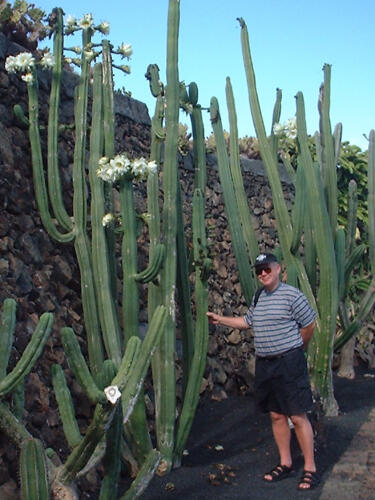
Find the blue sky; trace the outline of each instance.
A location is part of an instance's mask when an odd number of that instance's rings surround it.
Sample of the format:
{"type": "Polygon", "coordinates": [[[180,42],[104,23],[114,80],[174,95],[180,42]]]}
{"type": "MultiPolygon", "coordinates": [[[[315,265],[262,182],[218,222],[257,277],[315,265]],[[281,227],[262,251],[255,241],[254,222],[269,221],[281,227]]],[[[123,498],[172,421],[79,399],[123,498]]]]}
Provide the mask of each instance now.
{"type": "MultiPolygon", "coordinates": [[[[323,78],[322,68],[324,63],[332,64],[331,111],[332,126],[339,122],[343,123],[343,138],[367,150],[367,141],[363,138],[375,125],[375,65],[373,56],[374,36],[375,2],[371,0],[317,0],[310,2],[303,0],[266,0],[262,2],[247,0],[181,0],[179,71],[180,79],[188,83],[195,81],[199,88],[199,102],[208,108],[211,96],[216,96],[220,104],[224,127],[228,128],[225,92],[225,78],[231,77],[236,103],[240,136],[255,135],[251,118],[240,41],[240,28],[236,18],[243,17],[248,27],[260,101],[267,131],[270,127],[276,88],[281,88],[283,92],[281,123],[295,114],[295,94],[300,90],[304,94],[308,131],[311,135],[317,130],[319,121],[317,106],[318,91],[323,78]]],[[[41,0],[34,3],[48,12],[55,6],[61,6],[65,12],[80,18],[86,13],[92,13],[96,22],[109,21],[111,26],[109,38],[115,46],[123,42],[132,44],[134,52],[130,61],[131,75],[125,76],[115,71],[115,85],[119,88],[125,87],[135,98],[145,102],[152,114],[154,102],[144,75],[149,63],[157,63],[161,71],[161,79],[165,82],[166,41],[168,0],[111,1],[63,0],[58,5],[55,1],[41,0]]],[[[205,122],[205,136],[211,133],[208,113],[205,122]]],[[[181,113],[180,122],[186,121],[185,114],[181,113]]],[[[68,40],[65,45],[76,44],[68,40]]]]}

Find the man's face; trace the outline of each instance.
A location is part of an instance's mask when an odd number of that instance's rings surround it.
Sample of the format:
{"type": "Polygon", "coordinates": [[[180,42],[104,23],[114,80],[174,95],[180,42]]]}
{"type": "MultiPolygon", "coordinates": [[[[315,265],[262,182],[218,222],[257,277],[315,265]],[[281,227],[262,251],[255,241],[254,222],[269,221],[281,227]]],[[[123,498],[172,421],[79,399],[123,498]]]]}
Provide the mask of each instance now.
{"type": "Polygon", "coordinates": [[[271,264],[266,264],[256,267],[256,272],[258,279],[263,286],[268,290],[272,291],[277,287],[279,283],[279,279],[280,267],[278,263],[269,263],[271,264]]]}

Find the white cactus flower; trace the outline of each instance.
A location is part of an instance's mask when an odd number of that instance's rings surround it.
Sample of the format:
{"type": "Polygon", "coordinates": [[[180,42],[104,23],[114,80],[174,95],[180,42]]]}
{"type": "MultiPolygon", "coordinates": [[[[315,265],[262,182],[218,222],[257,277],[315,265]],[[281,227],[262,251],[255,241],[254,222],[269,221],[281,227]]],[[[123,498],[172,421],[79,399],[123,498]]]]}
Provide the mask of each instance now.
{"type": "Polygon", "coordinates": [[[110,30],[110,23],[106,21],[103,21],[98,27],[98,29],[102,34],[107,35],[109,34],[110,30]]]}
{"type": "Polygon", "coordinates": [[[104,389],[104,392],[108,401],[112,404],[114,405],[121,396],[121,392],[119,390],[117,386],[109,386],[104,389]]]}
{"type": "Polygon", "coordinates": [[[285,132],[287,137],[291,139],[295,139],[297,136],[297,126],[296,117],[293,117],[288,120],[287,121],[285,125],[285,132]]]}
{"type": "Polygon", "coordinates": [[[44,55],[41,60],[40,63],[41,66],[46,69],[48,68],[52,68],[54,66],[55,62],[55,60],[54,55],[48,52],[49,53],[44,54],[44,55]]]}
{"type": "Polygon", "coordinates": [[[108,164],[109,162],[109,158],[107,157],[101,157],[98,162],[99,166],[103,166],[108,164]]]}
{"type": "Polygon", "coordinates": [[[76,27],[77,23],[76,19],[75,17],[71,15],[67,15],[66,20],[66,27],[70,29],[76,27]]]}
{"type": "Polygon", "coordinates": [[[129,59],[133,52],[131,44],[128,44],[122,43],[118,48],[117,50],[122,56],[127,58],[129,59]]]}
{"type": "Polygon", "coordinates": [[[112,213],[108,213],[102,217],[102,223],[103,227],[106,227],[112,224],[115,218],[113,214],[112,213]]]}
{"type": "Polygon", "coordinates": [[[35,64],[35,60],[32,54],[27,52],[22,52],[16,56],[17,65],[19,70],[27,72],[31,70],[31,69],[35,64]]]}
{"type": "Polygon", "coordinates": [[[142,157],[138,159],[137,159],[132,162],[132,170],[134,177],[139,178],[143,178],[147,170],[147,164],[146,160],[142,157]]]}
{"type": "Polygon", "coordinates": [[[18,70],[16,57],[14,56],[8,56],[5,62],[5,70],[9,73],[14,73],[18,70]]]}
{"type": "Polygon", "coordinates": [[[149,163],[148,161],[147,168],[148,166],[148,171],[149,173],[153,173],[157,172],[157,163],[154,161],[150,161],[149,163]]]}
{"type": "Polygon", "coordinates": [[[89,61],[93,60],[95,56],[95,54],[93,50],[84,50],[84,55],[86,60],[89,61]]]}
{"type": "Polygon", "coordinates": [[[283,133],[284,129],[283,125],[282,125],[279,123],[275,123],[273,127],[273,133],[277,136],[281,135],[283,133]]]}
{"type": "Polygon", "coordinates": [[[92,27],[94,22],[93,17],[91,13],[88,13],[84,15],[84,16],[78,23],[80,27],[84,30],[86,30],[92,27]]]}
{"type": "Polygon", "coordinates": [[[23,52],[15,56],[9,56],[5,63],[5,69],[10,73],[14,73],[18,71],[23,72],[30,72],[32,68],[35,64],[35,60],[32,54],[27,52],[23,52]]]}
{"type": "Polygon", "coordinates": [[[23,75],[22,74],[21,78],[24,82],[29,83],[31,83],[33,81],[33,77],[32,73],[27,73],[23,75]]]}

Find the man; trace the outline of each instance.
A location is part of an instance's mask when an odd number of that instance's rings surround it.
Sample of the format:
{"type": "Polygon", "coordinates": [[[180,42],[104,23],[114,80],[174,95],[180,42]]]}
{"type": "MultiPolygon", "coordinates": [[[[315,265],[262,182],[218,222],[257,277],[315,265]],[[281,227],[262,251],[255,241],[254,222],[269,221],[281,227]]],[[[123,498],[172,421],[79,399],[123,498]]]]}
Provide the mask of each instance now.
{"type": "Polygon", "coordinates": [[[258,255],[254,265],[257,276],[263,288],[255,306],[253,297],[252,303],[244,317],[226,317],[207,311],[210,322],[215,325],[223,325],[231,328],[242,329],[253,328],[256,359],[255,382],[256,399],[262,411],[270,413],[273,434],[280,456],[280,463],[262,478],[268,482],[277,482],[293,474],[290,444],[291,434],[288,418],[292,421],[298,441],[304,457],[304,470],[298,486],[298,490],[310,490],[319,483],[314,456],[313,431],[306,413],[312,406],[312,396],[304,351],[313,334],[316,314],[310,306],[304,294],[297,289],[280,281],[279,277],[281,268],[274,254],[267,253],[258,255]]]}

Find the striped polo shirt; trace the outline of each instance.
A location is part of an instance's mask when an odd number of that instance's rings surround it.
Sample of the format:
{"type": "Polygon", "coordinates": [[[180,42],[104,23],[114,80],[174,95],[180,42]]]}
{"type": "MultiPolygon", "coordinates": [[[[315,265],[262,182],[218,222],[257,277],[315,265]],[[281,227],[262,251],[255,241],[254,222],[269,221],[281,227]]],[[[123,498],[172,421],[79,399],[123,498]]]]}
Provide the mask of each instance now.
{"type": "Polygon", "coordinates": [[[255,353],[259,356],[275,355],[303,345],[300,329],[305,327],[312,323],[316,317],[316,313],[310,306],[304,294],[299,290],[287,284],[280,282],[279,286],[273,292],[268,292],[264,289],[260,295],[256,306],[254,309],[254,299],[244,318],[247,324],[253,328],[254,333],[255,353]]]}

